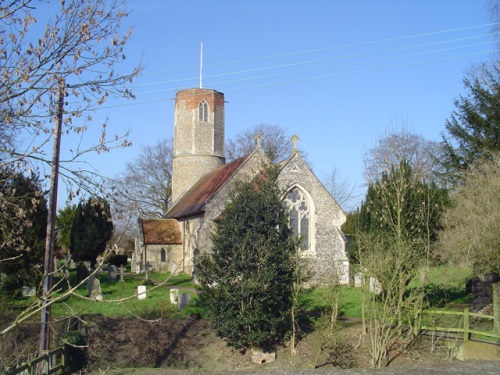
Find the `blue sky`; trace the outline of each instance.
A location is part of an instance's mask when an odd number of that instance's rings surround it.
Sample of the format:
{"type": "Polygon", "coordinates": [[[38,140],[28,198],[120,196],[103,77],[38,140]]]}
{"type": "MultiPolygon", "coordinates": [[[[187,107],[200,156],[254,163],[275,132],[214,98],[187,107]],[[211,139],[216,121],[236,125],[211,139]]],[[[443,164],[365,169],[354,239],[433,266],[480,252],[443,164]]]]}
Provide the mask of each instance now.
{"type": "MultiPolygon", "coordinates": [[[[151,145],[172,135],[175,90],[199,86],[199,64],[200,42],[203,42],[203,87],[224,92],[226,101],[226,138],[261,123],[279,125],[300,136],[299,146],[307,152],[315,172],[320,178],[335,169],[364,195],[362,152],[372,145],[390,122],[406,123],[414,131],[430,139],[439,140],[446,120],[454,108],[453,101],[463,90],[462,79],[471,64],[489,60],[495,48],[490,17],[484,2],[477,0],[426,0],[416,1],[394,0],[234,1],[193,1],[129,0],[125,2],[132,12],[126,23],[133,26],[134,34],[126,49],[128,67],[142,59],[145,66],[144,74],[135,81],[137,97],[135,101],[110,101],[95,117],[109,116],[109,135],[130,130],[133,147],[89,157],[89,161],[104,175],[115,176],[138,155],[141,145],[151,145]]],[[[63,140],[62,149],[71,147],[63,140]]]]}

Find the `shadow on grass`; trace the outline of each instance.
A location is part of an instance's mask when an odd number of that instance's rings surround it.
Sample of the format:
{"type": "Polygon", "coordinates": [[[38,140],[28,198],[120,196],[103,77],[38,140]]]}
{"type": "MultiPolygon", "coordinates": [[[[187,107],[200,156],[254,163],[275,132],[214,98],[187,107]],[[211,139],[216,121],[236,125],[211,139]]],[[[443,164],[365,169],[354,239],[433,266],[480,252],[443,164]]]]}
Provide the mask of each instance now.
{"type": "Polygon", "coordinates": [[[430,307],[443,307],[449,304],[458,303],[465,303],[470,302],[470,296],[466,293],[465,289],[452,287],[444,287],[440,285],[436,285],[431,283],[424,287],[425,295],[430,307]]]}

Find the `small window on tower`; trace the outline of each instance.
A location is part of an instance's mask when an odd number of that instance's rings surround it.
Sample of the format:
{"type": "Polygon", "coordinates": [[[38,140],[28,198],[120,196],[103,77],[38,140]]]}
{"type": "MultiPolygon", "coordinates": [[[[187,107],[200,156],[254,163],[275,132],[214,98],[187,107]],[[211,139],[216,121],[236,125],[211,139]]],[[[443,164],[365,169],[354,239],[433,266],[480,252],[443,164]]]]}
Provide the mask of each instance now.
{"type": "Polygon", "coordinates": [[[208,105],[206,101],[204,100],[202,100],[199,105],[199,122],[208,122],[208,105]]]}

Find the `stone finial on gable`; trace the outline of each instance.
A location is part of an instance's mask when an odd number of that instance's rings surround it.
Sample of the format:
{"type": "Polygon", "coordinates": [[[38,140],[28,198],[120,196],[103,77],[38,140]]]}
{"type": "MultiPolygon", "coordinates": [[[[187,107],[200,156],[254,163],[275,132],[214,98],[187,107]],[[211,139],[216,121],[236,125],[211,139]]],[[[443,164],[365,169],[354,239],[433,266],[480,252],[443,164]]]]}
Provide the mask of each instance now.
{"type": "Polygon", "coordinates": [[[262,147],[261,142],[262,142],[263,134],[261,132],[257,132],[254,136],[255,144],[255,149],[260,149],[262,147]]]}
{"type": "Polygon", "coordinates": [[[291,140],[293,144],[292,152],[292,156],[296,155],[298,152],[297,144],[300,139],[295,133],[293,136],[292,134],[291,140]]]}

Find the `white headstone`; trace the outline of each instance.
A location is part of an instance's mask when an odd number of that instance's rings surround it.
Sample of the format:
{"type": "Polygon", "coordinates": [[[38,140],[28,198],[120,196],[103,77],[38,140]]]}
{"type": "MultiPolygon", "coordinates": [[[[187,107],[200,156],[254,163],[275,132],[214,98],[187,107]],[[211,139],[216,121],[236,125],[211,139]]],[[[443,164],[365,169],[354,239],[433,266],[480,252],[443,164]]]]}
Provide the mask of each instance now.
{"type": "Polygon", "coordinates": [[[363,277],[361,272],[354,274],[354,286],[357,287],[362,287],[363,285],[362,279],[363,277]]]}
{"type": "Polygon", "coordinates": [[[21,288],[21,292],[23,297],[35,297],[36,295],[36,287],[32,286],[24,286],[21,288]]]}
{"type": "Polygon", "coordinates": [[[172,276],[176,276],[178,273],[178,267],[176,263],[177,262],[172,262],[171,266],[171,270],[170,271],[172,276]]]}
{"type": "Polygon", "coordinates": [[[145,285],[142,285],[138,286],[138,298],[139,300],[147,298],[146,297],[146,287],[145,285]]]}
{"type": "Polygon", "coordinates": [[[170,303],[174,305],[178,305],[179,301],[179,289],[171,289],[170,292],[170,303]]]}

